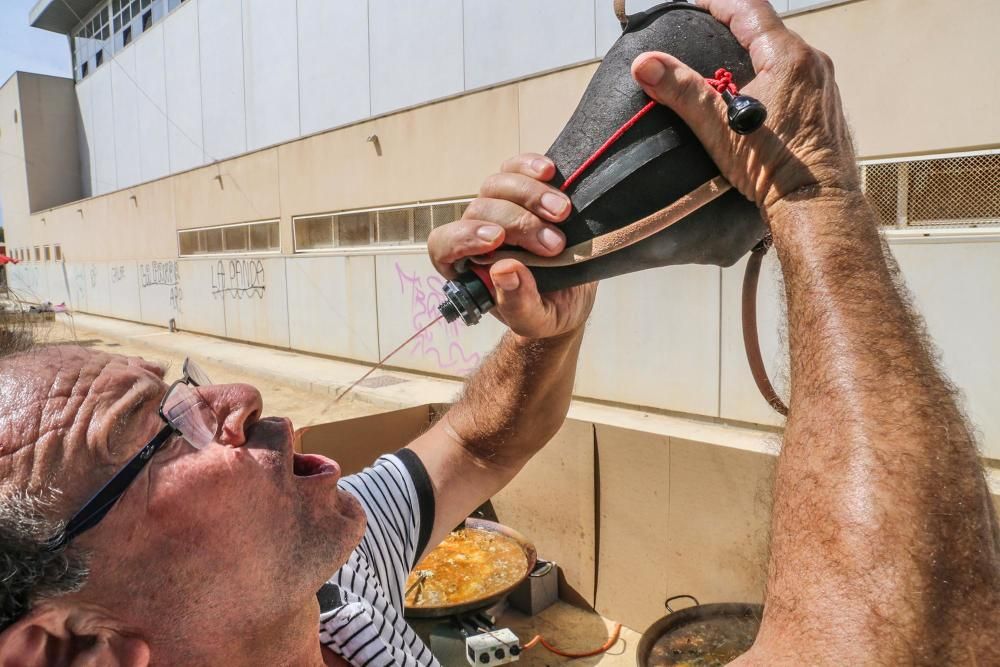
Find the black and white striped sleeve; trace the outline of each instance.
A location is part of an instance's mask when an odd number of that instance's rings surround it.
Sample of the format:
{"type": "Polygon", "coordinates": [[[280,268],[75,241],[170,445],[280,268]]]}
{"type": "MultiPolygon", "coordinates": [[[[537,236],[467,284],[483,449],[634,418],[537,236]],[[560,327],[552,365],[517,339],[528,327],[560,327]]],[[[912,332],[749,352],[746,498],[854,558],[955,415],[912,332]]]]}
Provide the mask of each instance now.
{"type": "Polygon", "coordinates": [[[359,500],[367,514],[367,528],[357,550],[368,562],[373,574],[397,609],[402,610],[403,588],[407,575],[427,545],[434,522],[435,508],[433,491],[427,471],[418,457],[411,450],[403,449],[394,454],[380,457],[372,466],[359,473],[343,478],[339,485],[359,500]]]}

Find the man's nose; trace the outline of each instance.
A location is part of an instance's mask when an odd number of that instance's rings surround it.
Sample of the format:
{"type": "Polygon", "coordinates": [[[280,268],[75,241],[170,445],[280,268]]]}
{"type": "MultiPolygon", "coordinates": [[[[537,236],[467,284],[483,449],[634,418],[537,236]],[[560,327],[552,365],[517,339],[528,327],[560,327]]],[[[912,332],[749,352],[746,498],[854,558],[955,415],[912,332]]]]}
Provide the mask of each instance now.
{"type": "Polygon", "coordinates": [[[245,384],[227,384],[201,388],[200,392],[208,401],[218,420],[218,428],[215,439],[219,444],[235,447],[243,446],[246,442],[246,430],[260,418],[263,406],[262,396],[255,387],[245,384]]]}

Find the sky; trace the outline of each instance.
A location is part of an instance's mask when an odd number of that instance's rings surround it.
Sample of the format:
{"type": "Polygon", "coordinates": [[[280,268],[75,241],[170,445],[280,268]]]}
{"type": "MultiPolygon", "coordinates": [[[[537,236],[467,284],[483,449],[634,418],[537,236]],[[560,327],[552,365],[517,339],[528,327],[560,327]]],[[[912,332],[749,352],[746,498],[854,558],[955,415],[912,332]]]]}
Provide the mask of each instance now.
{"type": "MultiPolygon", "coordinates": [[[[66,36],[30,27],[28,23],[28,15],[36,0],[0,0],[0,86],[17,70],[69,77],[71,73],[71,58],[66,36]]],[[[3,223],[2,201],[0,202],[0,227],[3,223]]]]}
{"type": "Polygon", "coordinates": [[[43,30],[33,28],[28,25],[28,15],[36,0],[1,0],[0,5],[0,84],[6,81],[13,72],[18,70],[69,77],[71,73],[71,60],[66,36],[43,30]]]}

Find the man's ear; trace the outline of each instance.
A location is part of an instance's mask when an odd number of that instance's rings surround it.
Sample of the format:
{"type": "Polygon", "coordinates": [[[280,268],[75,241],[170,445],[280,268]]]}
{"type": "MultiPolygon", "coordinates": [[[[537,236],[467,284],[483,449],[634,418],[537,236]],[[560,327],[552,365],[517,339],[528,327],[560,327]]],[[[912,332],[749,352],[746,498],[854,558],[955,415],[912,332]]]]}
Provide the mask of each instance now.
{"type": "Polygon", "coordinates": [[[119,633],[112,625],[87,612],[82,612],[53,606],[36,609],[0,633],[0,667],[42,667],[66,665],[106,665],[110,667],[144,667],[150,663],[149,646],[143,639],[119,633]]]}

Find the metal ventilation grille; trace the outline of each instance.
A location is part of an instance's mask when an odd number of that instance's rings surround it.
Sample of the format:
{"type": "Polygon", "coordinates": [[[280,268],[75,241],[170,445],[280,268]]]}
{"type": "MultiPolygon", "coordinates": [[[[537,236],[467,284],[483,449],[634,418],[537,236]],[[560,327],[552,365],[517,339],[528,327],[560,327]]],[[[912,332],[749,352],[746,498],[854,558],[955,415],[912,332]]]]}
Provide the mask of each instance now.
{"type": "Polygon", "coordinates": [[[860,166],[865,192],[876,210],[882,224],[892,226],[964,226],[1000,223],[1000,151],[934,158],[920,158],[903,161],[863,162],[860,166]]]}

